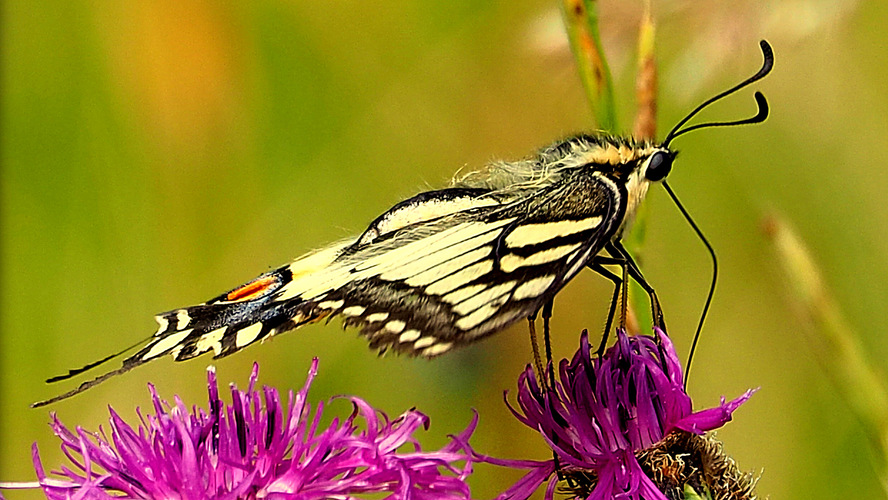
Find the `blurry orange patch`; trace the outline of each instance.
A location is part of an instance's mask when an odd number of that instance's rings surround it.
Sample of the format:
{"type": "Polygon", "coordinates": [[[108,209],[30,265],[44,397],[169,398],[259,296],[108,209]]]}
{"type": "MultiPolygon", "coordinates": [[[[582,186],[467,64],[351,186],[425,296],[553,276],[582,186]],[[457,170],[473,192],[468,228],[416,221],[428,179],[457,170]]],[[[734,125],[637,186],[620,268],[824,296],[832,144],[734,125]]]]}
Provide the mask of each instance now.
{"type": "Polygon", "coordinates": [[[259,278],[243,286],[228,293],[226,298],[230,301],[247,300],[251,300],[261,296],[277,285],[278,281],[274,276],[266,276],[268,277],[259,278]]]}
{"type": "Polygon", "coordinates": [[[244,41],[234,21],[226,17],[225,12],[213,3],[200,0],[183,1],[160,0],[149,2],[127,2],[104,4],[97,11],[99,30],[104,37],[110,71],[123,105],[132,107],[146,129],[162,142],[174,147],[200,148],[219,126],[233,119],[233,108],[240,90],[238,76],[242,72],[241,49],[244,41]]]}

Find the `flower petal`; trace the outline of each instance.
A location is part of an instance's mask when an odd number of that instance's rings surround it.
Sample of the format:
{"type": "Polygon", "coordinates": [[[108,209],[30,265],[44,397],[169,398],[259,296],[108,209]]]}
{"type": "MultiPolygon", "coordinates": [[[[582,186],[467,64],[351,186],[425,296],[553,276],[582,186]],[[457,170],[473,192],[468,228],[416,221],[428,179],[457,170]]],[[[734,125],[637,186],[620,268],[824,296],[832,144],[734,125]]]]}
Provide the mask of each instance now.
{"type": "Polygon", "coordinates": [[[758,389],[754,390],[750,389],[737,398],[728,402],[722,396],[720,405],[716,407],[703,410],[688,415],[674,424],[675,428],[698,434],[720,427],[732,419],[732,415],[735,410],[749,399],[758,389]]]}

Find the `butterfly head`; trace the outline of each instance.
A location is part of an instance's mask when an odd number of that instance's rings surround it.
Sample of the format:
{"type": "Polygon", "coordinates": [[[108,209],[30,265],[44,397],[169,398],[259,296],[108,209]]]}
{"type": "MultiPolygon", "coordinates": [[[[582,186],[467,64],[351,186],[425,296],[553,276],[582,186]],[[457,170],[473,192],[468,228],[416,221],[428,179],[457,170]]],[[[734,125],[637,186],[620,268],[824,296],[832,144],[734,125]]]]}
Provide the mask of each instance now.
{"type": "Polygon", "coordinates": [[[641,175],[649,182],[657,182],[663,180],[671,171],[673,162],[677,153],[666,148],[657,148],[648,156],[642,164],[640,170],[641,175]]]}

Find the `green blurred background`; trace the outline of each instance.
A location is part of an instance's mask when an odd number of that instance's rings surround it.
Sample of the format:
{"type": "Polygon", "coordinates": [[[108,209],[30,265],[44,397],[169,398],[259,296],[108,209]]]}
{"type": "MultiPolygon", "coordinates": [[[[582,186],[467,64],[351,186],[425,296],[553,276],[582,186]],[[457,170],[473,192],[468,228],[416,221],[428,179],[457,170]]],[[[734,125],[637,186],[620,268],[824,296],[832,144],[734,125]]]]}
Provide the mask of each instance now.
{"type": "MultiPolygon", "coordinates": [[[[44,409],[30,410],[27,405],[76,385],[45,386],[42,380],[111,353],[154,332],[153,313],[208,299],[317,246],[357,233],[390,205],[425,188],[443,186],[457,170],[524,156],[559,137],[591,128],[591,117],[565,42],[554,0],[509,0],[221,2],[160,0],[152,2],[4,2],[2,8],[2,301],[0,313],[0,480],[31,480],[30,445],[36,441],[50,469],[63,461],[44,409]]],[[[721,281],[692,372],[690,391],[700,407],[760,385],[761,390],[718,435],[742,468],[763,473],[758,493],[776,498],[874,498],[880,494],[863,433],[809,347],[810,339],[791,312],[775,256],[759,229],[764,211],[777,210],[794,222],[811,246],[876,367],[883,371],[888,349],[886,337],[888,193],[887,5],[881,1],[733,1],[653,3],[658,29],[661,134],[701,100],[751,74],[761,63],[757,40],[769,38],[777,53],[776,71],[758,86],[772,102],[772,117],[762,126],[697,132],[675,142],[682,154],[669,180],[717,249],[722,267],[721,281]]],[[[353,331],[342,332],[337,322],[284,335],[216,364],[220,381],[245,384],[253,360],[261,362],[261,382],[284,388],[301,386],[312,355],[322,360],[312,399],[357,393],[393,416],[414,405],[433,418],[425,443],[436,447],[467,424],[475,407],[482,417],[473,442],[479,451],[500,456],[548,458],[541,441],[511,418],[501,399],[530,357],[524,324],[435,362],[395,357],[378,358],[353,331]]],[[[659,291],[678,349],[685,353],[706,292],[710,270],[705,250],[659,188],[648,199],[649,221],[643,268],[659,291]]],[[[67,424],[93,429],[107,422],[108,404],[132,419],[136,405],[147,406],[149,380],[165,395],[205,405],[205,370],[209,357],[185,363],[160,360],[52,407],[67,424]]],[[[601,1],[603,39],[614,73],[623,128],[632,126],[634,51],[641,2],[601,1]]],[[[581,329],[600,330],[610,291],[610,283],[591,273],[579,277],[557,297],[554,323],[556,356],[572,355],[581,329]]],[[[490,498],[518,476],[482,466],[473,483],[475,497],[490,498]]],[[[750,91],[709,110],[708,117],[733,119],[755,111],[750,91]]],[[[349,405],[335,402],[331,410],[346,414],[349,405]]],[[[9,498],[37,498],[37,493],[18,493],[9,498]]]]}

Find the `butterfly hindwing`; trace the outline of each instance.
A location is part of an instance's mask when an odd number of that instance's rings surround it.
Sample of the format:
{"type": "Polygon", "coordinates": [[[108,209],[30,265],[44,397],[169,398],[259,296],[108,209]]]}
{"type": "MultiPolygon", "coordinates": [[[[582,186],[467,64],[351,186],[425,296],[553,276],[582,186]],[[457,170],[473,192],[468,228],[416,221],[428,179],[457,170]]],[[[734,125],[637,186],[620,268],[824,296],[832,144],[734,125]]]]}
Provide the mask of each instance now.
{"type": "MultiPolygon", "coordinates": [[[[178,361],[189,359],[210,351],[217,357],[228,355],[256,341],[263,339],[282,323],[300,317],[299,313],[287,310],[287,304],[273,303],[272,294],[293,278],[289,267],[283,267],[262,275],[239,287],[202,304],[158,314],[155,318],[159,325],[158,330],[146,346],[125,361],[125,365],[140,364],[168,354],[178,361]]],[[[311,308],[304,308],[306,322],[311,314],[311,308]]]]}

